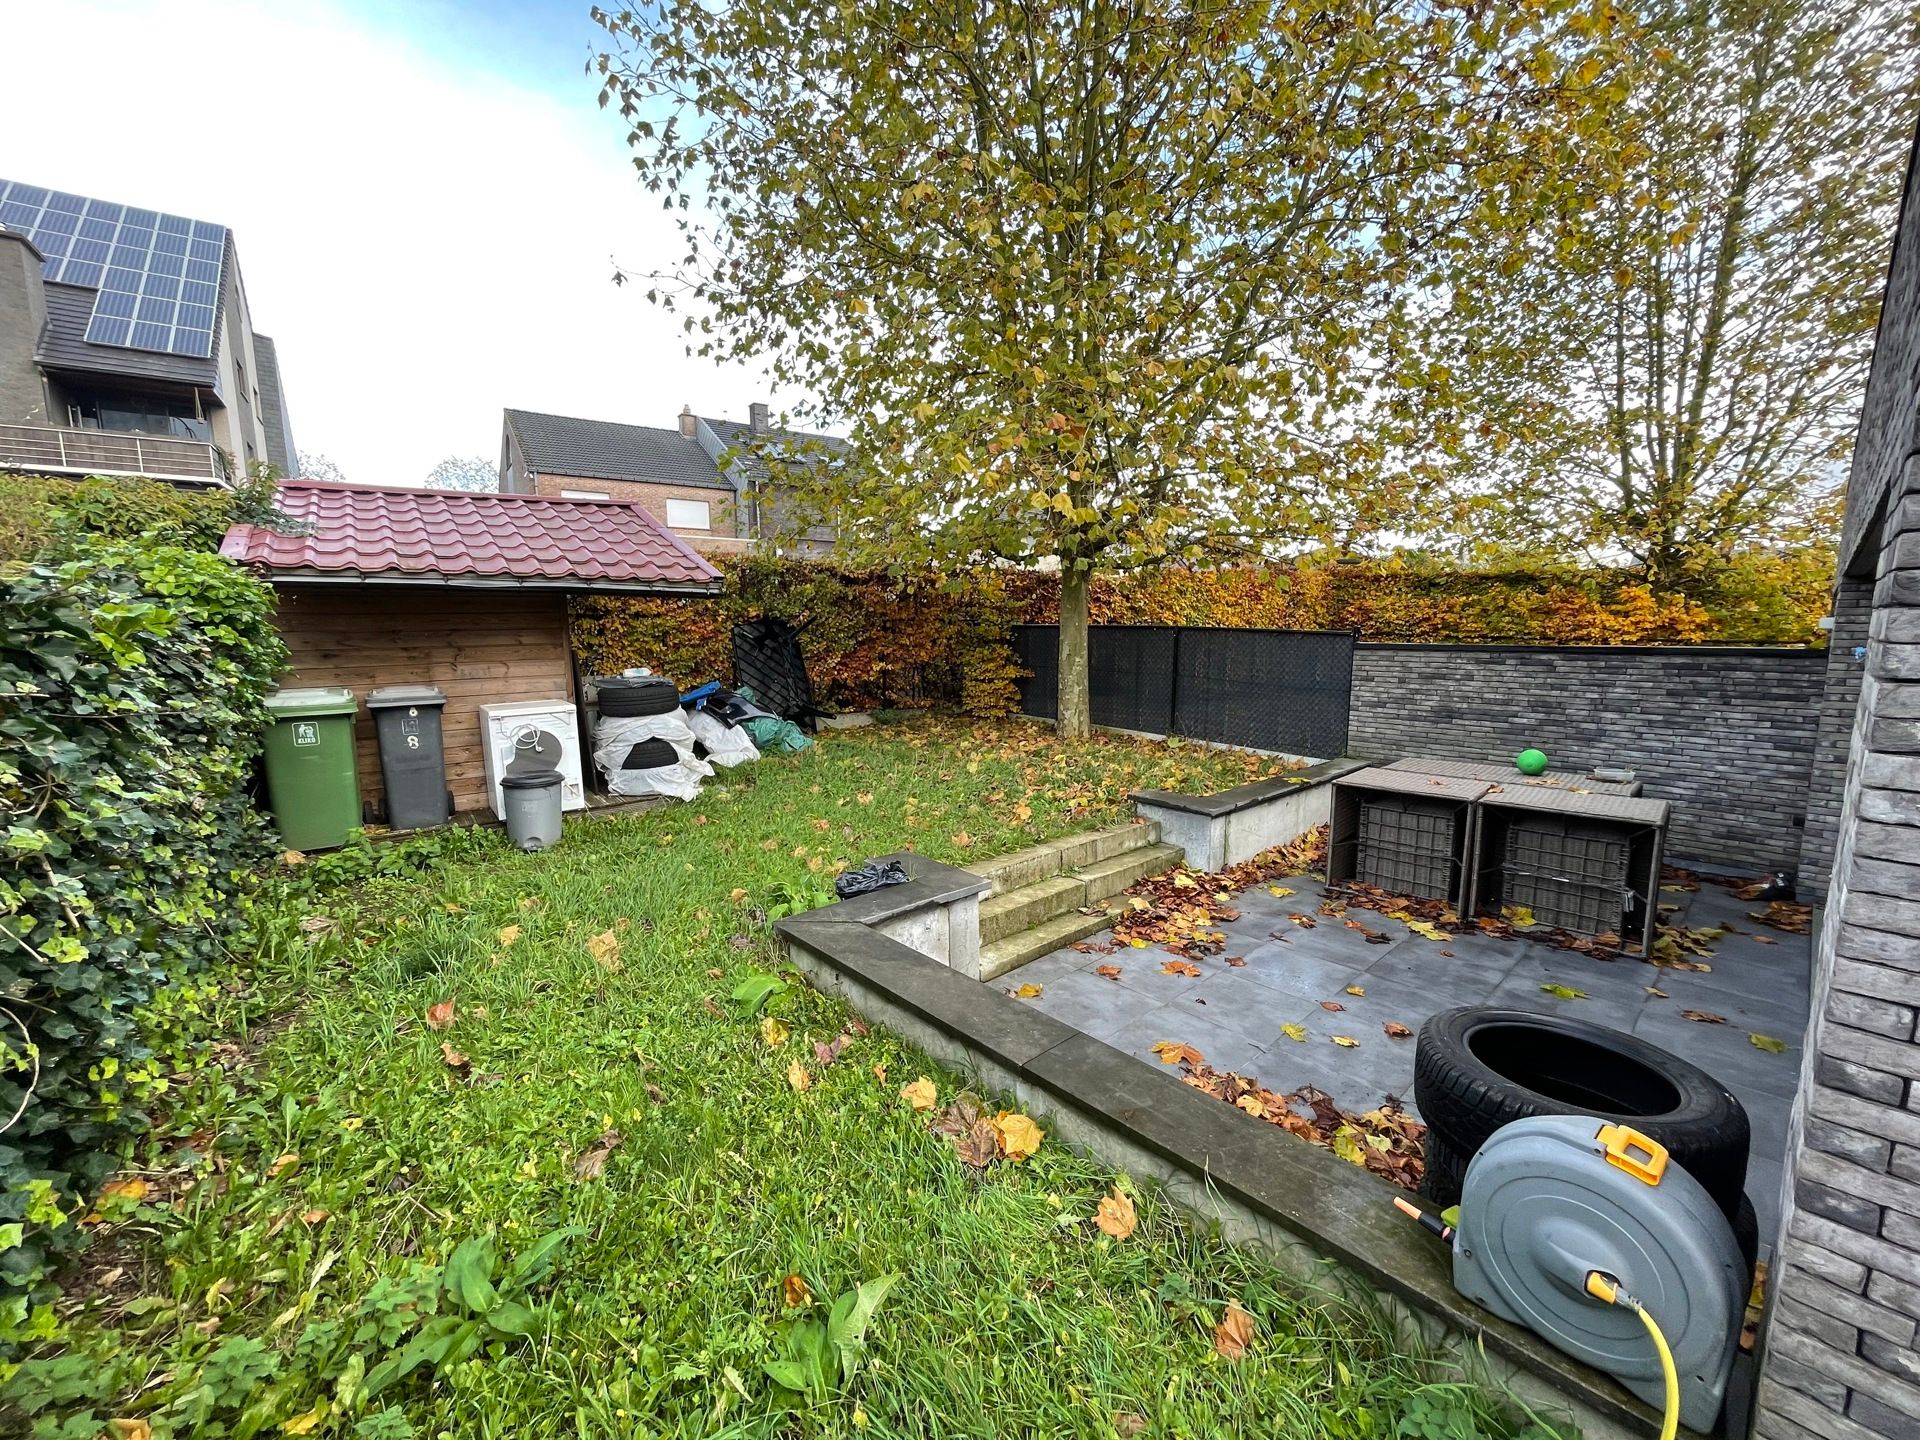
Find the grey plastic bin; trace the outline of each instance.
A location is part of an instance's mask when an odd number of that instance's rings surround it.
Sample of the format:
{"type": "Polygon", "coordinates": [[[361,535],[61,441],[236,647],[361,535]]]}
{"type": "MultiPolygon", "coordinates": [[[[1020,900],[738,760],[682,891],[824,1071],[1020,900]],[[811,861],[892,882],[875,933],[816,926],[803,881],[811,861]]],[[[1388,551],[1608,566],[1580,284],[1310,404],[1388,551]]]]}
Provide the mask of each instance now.
{"type": "Polygon", "coordinates": [[[510,774],[501,779],[504,819],[510,841],[521,849],[531,851],[544,850],[559,840],[562,832],[563,780],[559,771],[545,770],[510,774]]]}
{"type": "Polygon", "coordinates": [[[378,688],[367,694],[366,702],[375,724],[381,761],[388,824],[397,829],[427,828],[447,824],[453,810],[446,782],[442,719],[446,698],[444,691],[431,685],[409,684],[378,688]]]}

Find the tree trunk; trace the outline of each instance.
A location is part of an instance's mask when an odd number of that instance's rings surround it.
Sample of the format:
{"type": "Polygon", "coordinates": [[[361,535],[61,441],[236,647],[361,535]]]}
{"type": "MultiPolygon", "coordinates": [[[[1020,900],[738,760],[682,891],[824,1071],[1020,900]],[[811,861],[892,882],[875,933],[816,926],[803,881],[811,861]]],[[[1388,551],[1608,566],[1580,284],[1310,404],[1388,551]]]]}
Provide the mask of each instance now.
{"type": "Polygon", "coordinates": [[[1057,663],[1058,667],[1057,734],[1062,739],[1084,739],[1090,734],[1090,709],[1088,667],[1088,639],[1090,572],[1083,563],[1065,562],[1062,568],[1057,663]]]}

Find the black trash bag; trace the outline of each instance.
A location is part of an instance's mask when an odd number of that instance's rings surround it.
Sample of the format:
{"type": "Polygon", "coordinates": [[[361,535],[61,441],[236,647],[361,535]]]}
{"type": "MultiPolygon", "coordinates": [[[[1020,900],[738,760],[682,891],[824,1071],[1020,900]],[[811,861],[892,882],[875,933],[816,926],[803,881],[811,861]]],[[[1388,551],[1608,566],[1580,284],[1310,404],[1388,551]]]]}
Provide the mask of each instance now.
{"type": "Polygon", "coordinates": [[[836,895],[843,900],[905,882],[909,878],[903,865],[897,861],[870,861],[854,870],[847,871],[835,878],[836,895]]]}

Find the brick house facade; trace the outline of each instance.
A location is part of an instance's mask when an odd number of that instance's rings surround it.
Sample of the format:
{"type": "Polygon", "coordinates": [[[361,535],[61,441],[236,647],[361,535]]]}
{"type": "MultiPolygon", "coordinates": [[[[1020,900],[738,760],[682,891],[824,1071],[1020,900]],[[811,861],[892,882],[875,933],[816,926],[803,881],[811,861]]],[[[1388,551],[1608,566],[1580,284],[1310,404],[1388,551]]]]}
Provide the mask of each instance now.
{"type": "Polygon", "coordinates": [[[1850,477],[1835,607],[1836,622],[1814,760],[1815,785],[1831,797],[1814,805],[1803,864],[1831,874],[1814,957],[1815,1005],[1789,1137],[1782,1196],[1783,1236],[1774,1269],[1753,1429],[1758,1440],[1883,1440],[1920,1435],[1920,1023],[1920,180],[1911,167],[1850,477]]]}

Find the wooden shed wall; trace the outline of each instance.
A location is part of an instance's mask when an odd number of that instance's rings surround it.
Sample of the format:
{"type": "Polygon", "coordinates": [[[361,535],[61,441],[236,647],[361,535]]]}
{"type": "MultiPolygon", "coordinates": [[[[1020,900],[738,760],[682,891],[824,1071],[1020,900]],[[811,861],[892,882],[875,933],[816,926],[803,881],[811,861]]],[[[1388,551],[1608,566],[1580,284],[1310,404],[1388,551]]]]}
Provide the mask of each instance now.
{"type": "Polygon", "coordinates": [[[456,809],[490,811],[478,714],[480,704],[574,697],[565,597],[556,592],[459,590],[401,586],[293,586],[280,588],[278,624],[290,652],[291,673],[282,680],[284,686],[345,686],[362,702],[355,732],[362,801],[383,799],[376,735],[364,699],[372,688],[403,683],[433,683],[448,694],[443,722],[448,778],[456,809]]]}

